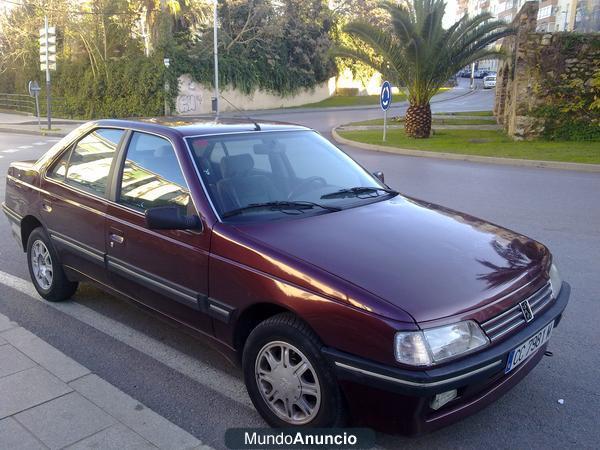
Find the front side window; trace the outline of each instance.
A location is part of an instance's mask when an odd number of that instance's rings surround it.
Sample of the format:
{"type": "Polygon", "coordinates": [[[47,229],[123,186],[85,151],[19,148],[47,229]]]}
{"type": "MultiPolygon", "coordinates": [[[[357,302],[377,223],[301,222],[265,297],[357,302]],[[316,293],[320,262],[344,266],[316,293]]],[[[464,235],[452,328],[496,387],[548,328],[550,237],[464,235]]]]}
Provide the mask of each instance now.
{"type": "Polygon", "coordinates": [[[188,142],[204,184],[219,214],[225,219],[235,216],[235,220],[254,221],[289,218],[307,214],[328,212],[377,200],[387,195],[385,187],[350,158],[318,134],[309,130],[284,132],[259,132],[229,135],[188,138],[188,142]],[[281,207],[282,202],[286,202],[289,207],[281,207]]]}
{"type": "Polygon", "coordinates": [[[105,196],[108,178],[117,147],[125,131],[117,129],[96,129],[82,138],[69,150],[65,152],[49,173],[50,177],[61,181],[100,196],[105,196]]]}
{"type": "Polygon", "coordinates": [[[128,147],[122,175],[119,202],[130,207],[143,211],[152,207],[165,206],[178,206],[184,209],[186,214],[194,214],[190,194],[179,165],[174,149],[169,141],[157,136],[134,131],[128,147]]]}

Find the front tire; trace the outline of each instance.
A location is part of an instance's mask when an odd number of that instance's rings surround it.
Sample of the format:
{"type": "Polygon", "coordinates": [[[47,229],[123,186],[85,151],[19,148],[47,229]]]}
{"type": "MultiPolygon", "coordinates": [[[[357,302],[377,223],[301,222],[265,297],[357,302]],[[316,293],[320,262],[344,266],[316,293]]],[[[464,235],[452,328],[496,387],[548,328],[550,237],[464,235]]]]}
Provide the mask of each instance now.
{"type": "Polygon", "coordinates": [[[242,361],[245,381],[248,392],[255,407],[268,424],[274,427],[335,427],[344,426],[346,415],[345,404],[332,367],[320,352],[321,344],[314,332],[296,316],[290,313],[283,313],[272,317],[259,324],[250,334],[244,348],[242,361]]]}
{"type": "Polygon", "coordinates": [[[69,299],[75,292],[79,283],[69,281],[66,276],[62,267],[59,261],[58,256],[47,234],[43,228],[39,227],[32,231],[28,239],[27,250],[28,265],[30,276],[34,286],[41,297],[52,302],[56,302],[69,299]]]}

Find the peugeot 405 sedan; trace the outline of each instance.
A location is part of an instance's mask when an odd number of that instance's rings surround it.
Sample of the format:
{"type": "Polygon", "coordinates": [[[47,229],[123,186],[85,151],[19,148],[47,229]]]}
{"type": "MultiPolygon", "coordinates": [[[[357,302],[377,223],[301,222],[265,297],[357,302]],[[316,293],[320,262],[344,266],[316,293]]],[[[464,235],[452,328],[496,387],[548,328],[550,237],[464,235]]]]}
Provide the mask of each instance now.
{"type": "Polygon", "coordinates": [[[93,282],[103,289],[165,316],[215,347],[231,361],[240,364],[251,401],[268,424],[277,427],[337,427],[349,422],[412,435],[430,431],[481,409],[515,385],[540,361],[568,302],[571,287],[561,279],[548,248],[533,239],[463,213],[399,194],[384,183],[382,172],[371,174],[316,132],[300,126],[235,120],[201,123],[103,120],[87,123],[67,136],[37,161],[12,162],[8,173],[4,210],[26,255],[32,281],[39,294],[48,301],[63,301],[74,295],[79,282],[93,282]]]}

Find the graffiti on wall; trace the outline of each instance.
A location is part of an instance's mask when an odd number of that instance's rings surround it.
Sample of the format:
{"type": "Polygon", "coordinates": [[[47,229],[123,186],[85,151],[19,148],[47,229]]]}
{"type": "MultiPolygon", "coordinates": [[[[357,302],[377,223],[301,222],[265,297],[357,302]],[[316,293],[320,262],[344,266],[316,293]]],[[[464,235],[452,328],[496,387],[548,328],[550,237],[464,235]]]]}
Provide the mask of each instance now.
{"type": "Polygon", "coordinates": [[[202,102],[202,95],[179,95],[177,98],[176,109],[179,114],[183,114],[192,112],[196,112],[200,110],[200,106],[202,102]]]}
{"type": "Polygon", "coordinates": [[[203,98],[201,91],[196,83],[188,77],[181,77],[179,81],[179,94],[176,101],[176,109],[178,114],[199,113],[201,109],[203,98]]]}

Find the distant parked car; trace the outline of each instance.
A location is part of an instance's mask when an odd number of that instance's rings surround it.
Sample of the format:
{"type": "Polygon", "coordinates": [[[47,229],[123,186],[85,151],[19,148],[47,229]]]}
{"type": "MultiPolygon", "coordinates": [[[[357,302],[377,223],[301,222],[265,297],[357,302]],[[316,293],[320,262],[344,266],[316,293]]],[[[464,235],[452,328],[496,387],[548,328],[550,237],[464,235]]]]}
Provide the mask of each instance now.
{"type": "Polygon", "coordinates": [[[483,79],[483,85],[484,89],[488,89],[495,88],[496,86],[496,75],[488,75],[490,76],[485,76],[483,79]]]}
{"type": "MultiPolygon", "coordinates": [[[[570,296],[570,285],[562,282],[549,249],[533,239],[460,212],[402,195],[386,186],[382,172],[371,174],[315,131],[288,124],[230,120],[214,123],[103,120],[82,125],[36,161],[13,162],[9,167],[3,207],[20,247],[26,252],[31,279],[39,295],[49,301],[63,301],[74,295],[79,282],[86,281],[141,305],[210,343],[241,367],[251,401],[268,424],[278,427],[339,427],[349,418],[410,434],[435,430],[482,408],[516,385],[542,359],[553,330],[559,323],[570,296]]],[[[503,404],[507,415],[522,404],[515,396],[503,404]]],[[[539,372],[534,382],[542,391],[547,383],[539,372]]]]}

